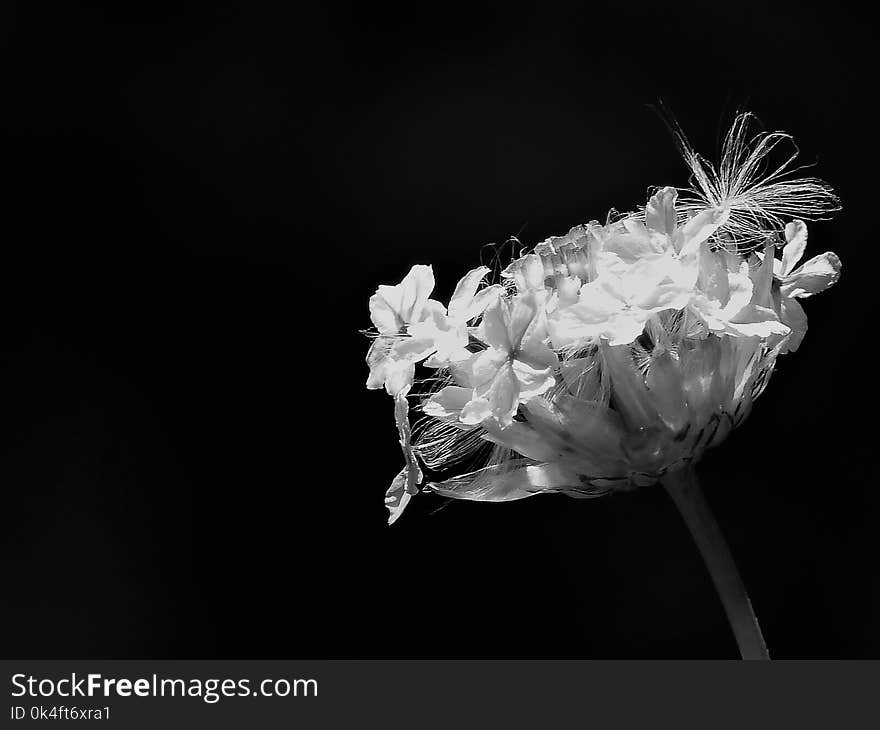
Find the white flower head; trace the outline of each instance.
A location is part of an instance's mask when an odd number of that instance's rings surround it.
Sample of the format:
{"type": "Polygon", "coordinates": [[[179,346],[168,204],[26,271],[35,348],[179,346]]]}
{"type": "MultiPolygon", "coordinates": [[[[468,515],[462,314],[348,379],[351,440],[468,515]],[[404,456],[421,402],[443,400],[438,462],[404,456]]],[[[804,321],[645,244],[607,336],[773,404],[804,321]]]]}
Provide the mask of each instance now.
{"type": "Polygon", "coordinates": [[[800,211],[815,217],[831,209],[837,200],[823,182],[788,177],[786,164],[762,179],[758,165],[785,136],[777,133],[745,141],[746,118],[739,118],[727,140],[723,162],[717,170],[682,143],[697,186],[680,197],[678,188],[659,187],[640,211],[610,221],[574,226],[567,234],[548,238],[501,272],[508,285],[480,286],[490,270],[482,265],[465,273],[446,306],[430,298],[435,281],[430,266],[414,266],[398,286],[381,286],[370,300],[370,315],[378,333],[368,356],[368,388],[385,388],[395,399],[395,416],[406,464],[385,497],[394,521],[422,482],[421,464],[439,474],[424,489],[463,500],[504,501],[553,492],[583,497],[650,484],[692,463],[742,422],[765,387],[779,355],[797,349],[807,327],[800,301],[836,283],[841,269],[838,257],[828,252],[799,265],[807,245],[806,225],[799,219],[781,223],[784,212],[800,211]],[[407,397],[414,389],[422,416],[411,432],[407,397]],[[427,380],[415,379],[419,363],[432,374],[427,380]],[[775,241],[786,237],[780,260],[774,257],[775,241]],[[464,474],[447,473],[464,465],[477,466],[464,474]],[[755,250],[759,237],[765,251],[755,250]]]}

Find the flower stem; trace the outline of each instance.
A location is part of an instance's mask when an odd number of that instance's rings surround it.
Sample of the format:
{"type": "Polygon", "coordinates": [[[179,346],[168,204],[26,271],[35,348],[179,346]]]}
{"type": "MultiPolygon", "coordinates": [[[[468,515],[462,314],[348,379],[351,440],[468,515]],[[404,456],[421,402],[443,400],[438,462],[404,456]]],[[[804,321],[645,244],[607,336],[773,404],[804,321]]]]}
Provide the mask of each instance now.
{"type": "Polygon", "coordinates": [[[769,660],[769,654],[743,582],[739,574],[728,546],[701,490],[693,467],[689,466],[666,475],[661,482],[673,500],[689,529],[698,547],[717,590],[736,638],[743,659],[758,659],[769,660]]]}

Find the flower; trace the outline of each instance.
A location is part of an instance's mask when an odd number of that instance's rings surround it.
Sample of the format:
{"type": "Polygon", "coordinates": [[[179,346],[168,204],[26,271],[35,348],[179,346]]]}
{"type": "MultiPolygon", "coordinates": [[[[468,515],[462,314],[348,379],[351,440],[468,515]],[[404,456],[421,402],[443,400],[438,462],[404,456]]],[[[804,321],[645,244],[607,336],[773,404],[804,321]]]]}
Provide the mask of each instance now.
{"type": "Polygon", "coordinates": [[[430,266],[414,265],[398,286],[380,285],[369,301],[370,317],[379,334],[369,349],[366,360],[370,370],[367,381],[367,389],[385,388],[388,393],[395,398],[395,419],[401,448],[406,464],[386,492],[385,501],[390,513],[389,525],[399,518],[412,496],[417,493],[423,477],[411,445],[411,432],[408,414],[407,395],[412,387],[416,361],[426,344],[408,336],[407,328],[431,313],[440,303],[427,299],[435,286],[433,271],[430,266]]]}
{"type": "Polygon", "coordinates": [[[429,356],[425,364],[429,367],[439,368],[467,359],[471,354],[467,349],[469,338],[468,322],[481,315],[488,305],[502,293],[502,287],[495,285],[477,291],[480,283],[490,270],[484,266],[470,270],[459,282],[451,298],[448,308],[441,306],[432,308],[428,317],[422,321],[410,326],[409,331],[415,341],[425,344],[422,348],[413,348],[419,350],[419,358],[429,356]]]}
{"type": "Polygon", "coordinates": [[[515,295],[511,300],[498,299],[485,311],[480,328],[480,337],[489,347],[473,355],[455,371],[467,387],[447,386],[425,404],[425,412],[445,419],[455,413],[462,424],[474,426],[491,418],[503,426],[511,423],[519,405],[547,391],[556,382],[551,371],[558,361],[557,355],[546,345],[547,336],[543,310],[543,296],[535,292],[515,295]]]}
{"type": "Polygon", "coordinates": [[[787,335],[790,329],[780,321],[776,313],[768,304],[761,292],[769,292],[770,272],[750,268],[750,262],[725,250],[712,251],[705,242],[700,249],[697,289],[689,307],[705,325],[710,332],[720,335],[768,337],[772,335],[787,335]],[[755,280],[760,284],[756,288],[755,280]]]}
{"type": "Polygon", "coordinates": [[[430,343],[412,338],[403,338],[408,326],[419,322],[442,304],[428,299],[435,285],[432,267],[423,265],[414,265],[398,286],[380,285],[369,301],[370,318],[379,333],[367,354],[367,363],[370,369],[366,385],[369,390],[385,387],[390,395],[406,394],[412,385],[414,374],[414,364],[425,349],[430,348],[430,343]]]}
{"type": "Polygon", "coordinates": [[[432,267],[415,265],[401,283],[395,286],[380,286],[370,300],[371,318],[379,333],[368,353],[367,360],[370,370],[367,382],[367,389],[377,389],[384,386],[390,395],[407,392],[413,383],[415,363],[430,357],[426,365],[437,368],[467,358],[468,331],[467,323],[480,315],[492,299],[500,294],[501,286],[488,287],[477,293],[478,286],[489,270],[486,266],[473,269],[460,280],[451,299],[448,310],[442,303],[428,298],[434,287],[432,267]]]}
{"type": "MultiPolygon", "coordinates": [[[[629,344],[642,334],[645,324],[652,315],[668,309],[681,309],[689,304],[694,295],[694,286],[697,278],[700,246],[726,221],[728,213],[724,207],[709,208],[678,224],[675,206],[677,193],[674,188],[664,187],[651,197],[646,207],[643,221],[630,217],[610,226],[590,228],[594,239],[587,243],[591,266],[582,268],[588,272],[589,281],[581,287],[576,301],[570,304],[572,285],[561,298],[560,305],[548,319],[553,344],[556,348],[580,344],[598,337],[612,345],[629,344]]],[[[543,246],[551,245],[556,239],[549,239],[543,246]]]]}
{"type": "Polygon", "coordinates": [[[370,317],[380,334],[398,334],[404,331],[407,325],[421,320],[425,309],[428,304],[428,298],[435,284],[432,266],[414,265],[398,286],[380,285],[369,301],[370,317]]]}
{"type": "MultiPolygon", "coordinates": [[[[592,229],[584,244],[597,278],[582,285],[568,268],[547,265],[546,259],[558,253],[546,246],[507,269],[518,291],[488,308],[476,336],[489,344],[487,349],[448,369],[455,383],[429,396],[422,405],[425,415],[453,429],[469,430],[480,438],[460,441],[476,455],[480,441],[494,445],[485,467],[430,483],[425,488],[446,497],[500,502],[552,491],[586,497],[646,485],[699,460],[706,449],[721,442],[745,418],[770,377],[780,350],[771,345],[791,332],[774,309],[773,293],[799,291],[774,280],[772,258],[730,252],[706,230],[720,231],[724,212],[707,211],[701,223],[667,226],[667,232],[632,224],[592,229]],[[520,350],[493,333],[509,331],[511,321],[519,321],[523,331],[546,320],[550,346],[540,323],[530,340],[551,352],[540,359],[543,371],[518,382],[520,350]],[[500,315],[506,312],[505,328],[497,327],[500,315]]],[[[674,197],[664,188],[645,209],[656,212],[665,205],[664,221],[674,218],[674,197]]],[[[434,462],[439,448],[416,442],[416,452],[434,462]]],[[[812,288],[819,282],[807,275],[797,280],[812,288]]]]}
{"type": "Polygon", "coordinates": [[[833,252],[826,252],[811,259],[799,267],[795,268],[803,256],[807,241],[807,226],[802,220],[794,220],[785,226],[785,245],[782,251],[782,260],[772,259],[774,278],[772,293],[773,305],[781,321],[790,328],[790,334],[779,342],[779,354],[796,351],[807,332],[807,319],[798,299],[807,298],[830,287],[838,280],[841,270],[841,261],[833,252]]]}
{"type": "Polygon", "coordinates": [[[742,423],[769,382],[779,355],[797,349],[807,329],[806,317],[798,301],[835,284],[842,268],[836,254],[826,252],[798,267],[808,240],[805,222],[797,218],[783,225],[780,215],[796,213],[818,217],[836,207],[837,199],[821,180],[786,178],[789,161],[762,178],[761,162],[787,135],[777,133],[744,139],[750,116],[740,115],[725,140],[723,159],[717,169],[694,152],[680,133],[679,142],[696,186],[679,206],[676,188],[660,188],[641,210],[603,225],[593,222],[571,228],[567,234],[548,238],[502,271],[509,284],[477,290],[488,269],[474,268],[460,280],[448,308],[427,298],[434,283],[417,267],[398,287],[382,287],[370,301],[372,319],[380,333],[368,356],[371,387],[384,387],[395,396],[395,416],[406,463],[386,493],[390,524],[398,518],[423,479],[421,464],[433,472],[424,490],[455,499],[502,502],[551,493],[588,498],[661,482],[680,511],[702,553],[729,618],[743,658],[770,659],[742,581],[708,507],[702,499],[692,465],[742,423]],[[436,373],[420,396],[422,416],[411,431],[406,396],[413,384],[415,362],[425,360],[436,373]],[[780,261],[773,256],[780,231],[786,237],[780,261]]]}
{"type": "Polygon", "coordinates": [[[548,318],[553,344],[556,348],[600,338],[612,345],[630,344],[641,334],[648,319],[654,314],[667,309],[678,309],[687,305],[692,295],[693,284],[688,285],[688,273],[672,256],[661,254],[634,261],[617,273],[600,273],[597,279],[582,286],[576,302],[567,306],[561,306],[548,318]]]}
{"type": "Polygon", "coordinates": [[[366,385],[368,389],[379,389],[384,387],[389,395],[406,394],[412,386],[415,372],[415,364],[412,360],[396,358],[394,349],[398,338],[389,336],[380,336],[375,339],[368,352],[366,361],[370,369],[366,385]]]}
{"type": "Polygon", "coordinates": [[[711,237],[728,220],[730,211],[726,205],[709,206],[684,219],[679,224],[679,215],[676,207],[677,189],[668,186],[660,189],[649,199],[644,211],[644,222],[635,217],[624,218],[619,225],[614,227],[603,243],[603,249],[630,263],[665,254],[671,254],[684,265],[692,264],[700,245],[711,237]]]}
{"type": "Polygon", "coordinates": [[[389,525],[399,518],[412,496],[417,493],[423,476],[412,447],[407,396],[413,384],[416,363],[431,356],[431,367],[441,367],[467,358],[468,329],[467,322],[480,315],[489,302],[500,293],[501,287],[490,287],[477,292],[480,282],[489,270],[486,266],[473,269],[458,284],[447,309],[442,303],[428,298],[435,286],[431,266],[415,265],[398,286],[381,285],[369,301],[371,319],[379,333],[368,352],[367,361],[370,371],[367,381],[367,389],[385,388],[395,399],[395,419],[401,448],[406,464],[386,492],[386,505],[390,512],[389,525]]]}
{"type": "Polygon", "coordinates": [[[405,459],[405,465],[394,479],[386,491],[385,504],[389,512],[388,524],[392,524],[400,517],[413,495],[418,494],[418,485],[422,483],[423,475],[411,443],[411,430],[408,415],[408,404],[405,395],[395,395],[395,419],[399,436],[399,443],[405,459]]]}
{"type": "Polygon", "coordinates": [[[394,521],[422,481],[421,464],[434,472],[424,490],[463,500],[506,501],[548,492],[587,497],[648,485],[695,462],[743,421],[768,383],[778,356],[797,348],[806,330],[806,318],[798,301],[828,287],[839,278],[840,260],[827,252],[796,268],[806,247],[806,226],[800,219],[786,223],[781,261],[773,257],[784,210],[817,216],[833,209],[837,199],[820,180],[779,180],[780,168],[763,184],[755,167],[782,137],[760,135],[750,153],[740,120],[726,144],[728,158],[717,171],[683,145],[699,188],[681,200],[677,188],[660,187],[641,209],[603,225],[594,221],[549,238],[513,262],[501,273],[508,285],[479,288],[489,269],[475,267],[460,280],[447,307],[429,298],[434,282],[430,266],[415,267],[397,287],[380,287],[370,301],[371,317],[379,333],[370,351],[368,387],[385,387],[395,398],[395,415],[406,464],[385,496],[394,521]],[[411,432],[406,396],[417,384],[422,416],[411,432]],[[414,380],[415,365],[421,361],[435,372],[428,381],[414,380]]]}

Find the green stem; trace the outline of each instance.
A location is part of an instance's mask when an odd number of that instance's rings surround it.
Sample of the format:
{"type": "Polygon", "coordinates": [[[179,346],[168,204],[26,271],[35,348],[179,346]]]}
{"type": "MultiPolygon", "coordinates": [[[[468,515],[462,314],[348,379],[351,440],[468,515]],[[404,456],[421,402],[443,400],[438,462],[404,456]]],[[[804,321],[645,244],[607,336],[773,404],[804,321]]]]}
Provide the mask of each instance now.
{"type": "Polygon", "coordinates": [[[738,572],[729,548],[699,486],[693,467],[686,467],[666,475],[661,482],[675,503],[698,547],[717,590],[736,638],[743,659],[758,659],[769,660],[769,654],[743,582],[738,572]]]}

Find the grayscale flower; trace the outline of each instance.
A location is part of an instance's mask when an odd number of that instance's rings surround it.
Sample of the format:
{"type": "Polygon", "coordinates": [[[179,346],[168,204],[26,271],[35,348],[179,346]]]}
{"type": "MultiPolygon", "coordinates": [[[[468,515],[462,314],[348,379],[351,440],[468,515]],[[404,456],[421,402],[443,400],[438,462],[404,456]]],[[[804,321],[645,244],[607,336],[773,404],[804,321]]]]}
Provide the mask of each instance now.
{"type": "MultiPolygon", "coordinates": [[[[836,254],[824,253],[797,267],[808,241],[804,218],[819,218],[838,207],[831,189],[815,178],[793,178],[787,169],[794,157],[768,174],[761,173],[766,156],[789,136],[778,132],[747,137],[750,116],[739,115],[727,137],[718,170],[694,152],[679,132],[679,143],[693,174],[691,188],[661,187],[640,210],[602,225],[595,221],[546,240],[502,271],[502,283],[478,289],[489,269],[472,269],[459,284],[448,308],[428,298],[434,283],[430,267],[417,265],[397,287],[380,287],[369,303],[377,334],[368,356],[371,389],[385,387],[396,400],[396,417],[406,464],[385,496],[394,522],[423,479],[419,461],[433,474],[425,490],[450,498],[483,501],[509,501],[551,492],[586,498],[663,482],[687,518],[698,498],[691,466],[743,422],[767,384],[779,355],[796,350],[808,328],[800,301],[836,283],[842,267],[836,254]],[[417,395],[421,417],[411,432],[407,399],[414,384],[415,363],[435,369],[417,395]]],[[[766,654],[756,623],[750,629],[733,597],[727,605],[746,656],[766,654]]],[[[710,566],[719,555],[720,532],[706,542],[706,528],[688,520],[710,566]]],[[[730,588],[720,569],[712,572],[723,598],[730,588]]]]}

